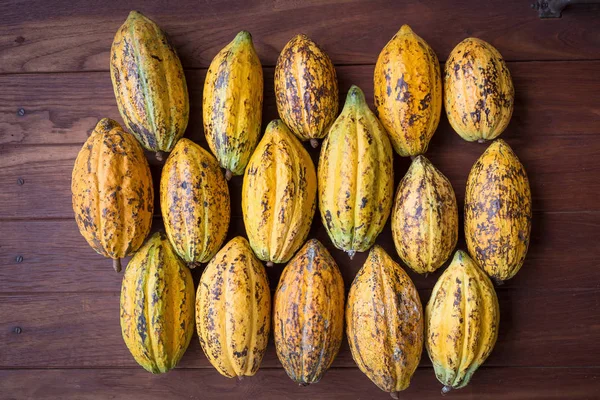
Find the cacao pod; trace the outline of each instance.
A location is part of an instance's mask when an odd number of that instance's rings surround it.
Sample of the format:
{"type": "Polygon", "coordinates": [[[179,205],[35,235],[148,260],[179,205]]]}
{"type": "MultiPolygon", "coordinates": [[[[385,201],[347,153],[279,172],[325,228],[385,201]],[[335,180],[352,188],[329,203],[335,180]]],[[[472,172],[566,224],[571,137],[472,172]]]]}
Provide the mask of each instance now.
{"type": "Polygon", "coordinates": [[[449,258],[456,245],[458,237],[458,211],[456,199],[451,183],[425,156],[418,156],[412,162],[408,171],[399,184],[392,213],[392,220],[391,224],[393,240],[397,251],[403,262],[417,273],[427,273],[435,271],[449,258]]]}
{"type": "Polygon", "coordinates": [[[504,131],[510,120],[514,106],[514,89],[510,73],[500,53],[491,44],[476,38],[467,38],[457,45],[451,52],[445,65],[444,84],[445,109],[449,121],[454,130],[464,139],[471,142],[477,140],[481,142],[494,139],[504,131]]]}
{"type": "Polygon", "coordinates": [[[294,382],[304,385],[318,382],[335,359],[341,344],[343,336],[344,302],[344,286],[343,279],[337,265],[325,247],[317,239],[310,239],[283,270],[274,298],[274,336],[277,355],[288,375],[294,382]]]}
{"type": "Polygon", "coordinates": [[[351,286],[347,301],[346,316],[347,335],[352,355],[360,370],[368,376],[381,390],[392,393],[393,397],[409,386],[411,378],[420,360],[423,344],[423,315],[421,302],[417,291],[409,276],[380,246],[375,245],[371,250],[365,263],[356,276],[351,286]]]}
{"type": "Polygon", "coordinates": [[[113,266],[118,273],[121,269],[120,259],[134,253],[143,243],[150,230],[152,222],[154,197],[151,173],[143,149],[132,135],[124,131],[120,125],[113,120],[105,118],[100,120],[80,151],[76,159],[72,174],[72,203],[76,221],[82,235],[93,249],[100,254],[113,259],[113,266]]]}
{"type": "Polygon", "coordinates": [[[426,346],[438,380],[445,385],[441,393],[446,393],[452,388],[457,389],[466,386],[476,370],[487,358],[492,351],[497,338],[499,322],[499,305],[492,283],[486,275],[465,252],[458,250],[455,255],[453,261],[440,277],[436,283],[426,308],[426,346]]]}
{"type": "Polygon", "coordinates": [[[328,55],[314,42],[304,34],[295,35],[285,46],[278,57],[275,69],[275,92],[277,108],[280,117],[294,134],[304,141],[310,140],[312,147],[318,147],[318,140],[326,136],[330,126],[334,121],[337,115],[339,104],[338,82],[334,66],[328,55]]]}
{"type": "Polygon", "coordinates": [[[238,236],[226,244],[209,263],[203,273],[198,287],[196,299],[196,325],[201,345],[205,355],[218,372],[227,377],[237,377],[252,376],[257,372],[266,349],[270,329],[271,295],[267,276],[263,266],[253,253],[246,239],[238,236]]]}
{"type": "Polygon", "coordinates": [[[234,175],[242,175],[252,153],[257,145],[260,134],[263,98],[263,74],[261,64],[254,48],[251,35],[246,31],[241,31],[232,42],[222,49],[212,61],[207,73],[204,85],[203,104],[203,118],[205,135],[210,148],[222,167],[227,170],[226,175],[228,180],[234,175]]]}
{"type": "Polygon", "coordinates": [[[157,158],[162,160],[162,152],[170,152],[178,139],[182,137],[188,124],[189,104],[186,82],[182,66],[178,57],[166,34],[152,21],[137,11],[132,11],[125,22],[116,33],[111,49],[110,70],[115,96],[120,113],[128,128],[146,149],[157,152],[157,158]]]}
{"type": "Polygon", "coordinates": [[[174,252],[164,233],[154,233],[129,262],[123,278],[120,302],[120,320],[123,339],[134,358],[143,368],[152,373],[164,373],[175,367],[185,352],[193,334],[194,314],[194,285],[190,271],[174,252]]]}
{"type": "Polygon", "coordinates": [[[529,245],[532,215],[530,186],[525,169],[508,144],[499,138],[489,146],[472,167],[467,181],[465,199],[465,236],[469,252],[478,264],[498,283],[511,278],[517,273],[523,264],[529,245]]]}
{"type": "Polygon", "coordinates": [[[202,262],[208,262],[220,248],[226,237],[230,219],[230,201],[227,183],[215,158],[207,151],[189,139],[182,138],[176,145],[166,162],[162,172],[160,186],[161,207],[166,233],[176,253],[192,268],[202,262]]]}
{"type": "Polygon", "coordinates": [[[316,193],[317,185],[314,165],[307,151],[280,120],[273,120],[268,126],[264,135],[252,156],[245,172],[242,190],[242,209],[245,226],[251,247],[260,260],[267,261],[267,266],[277,263],[287,262],[304,242],[308,234],[316,206],[316,193]]]}
{"type": "Polygon", "coordinates": [[[333,125],[323,143],[318,168],[319,207],[323,223],[334,245],[339,249],[346,251],[352,258],[355,253],[365,251],[371,247],[382,230],[390,213],[393,193],[393,151],[385,130],[366,103],[363,92],[357,86],[351,86],[342,112],[333,125]]]}
{"type": "Polygon", "coordinates": [[[439,61],[433,49],[407,25],[403,25],[400,29],[381,51],[376,64],[374,74],[374,99],[379,118],[389,134],[395,150],[400,156],[414,156],[426,152],[429,142],[439,123],[442,101],[442,87],[439,61]]]}

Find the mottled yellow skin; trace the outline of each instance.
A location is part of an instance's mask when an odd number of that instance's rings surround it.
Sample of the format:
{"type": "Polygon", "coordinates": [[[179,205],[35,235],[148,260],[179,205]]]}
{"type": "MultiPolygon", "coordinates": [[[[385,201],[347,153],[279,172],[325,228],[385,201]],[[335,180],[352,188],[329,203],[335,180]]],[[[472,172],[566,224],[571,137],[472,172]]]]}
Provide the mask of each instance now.
{"type": "Polygon", "coordinates": [[[413,156],[425,153],[439,122],[442,103],[442,87],[439,61],[433,49],[407,25],[403,25],[400,29],[381,51],[374,70],[374,95],[375,105],[379,118],[389,134],[395,150],[400,156],[413,156]]]}
{"type": "Polygon", "coordinates": [[[519,270],[523,264],[529,245],[532,215],[530,186],[525,169],[508,144],[499,138],[492,143],[472,167],[467,181],[465,199],[465,236],[469,253],[482,268],[496,281],[502,281],[512,278],[519,270]]]}
{"type": "Polygon", "coordinates": [[[242,189],[242,209],[245,226],[251,247],[259,259],[272,263],[283,263],[288,261],[304,242],[308,234],[316,207],[317,180],[314,165],[307,151],[281,120],[274,120],[269,124],[246,169],[242,189]]]}
{"type": "Polygon", "coordinates": [[[270,330],[271,298],[269,283],[264,267],[255,256],[246,239],[239,235],[226,244],[216,255],[207,266],[202,275],[196,295],[196,326],[201,345],[205,355],[218,372],[227,377],[237,377],[252,376],[257,372],[266,349],[270,330]]]}
{"type": "Polygon", "coordinates": [[[317,239],[310,239],[288,264],[283,271],[274,297],[273,328],[277,355],[288,375],[293,381],[304,386],[317,382],[321,379],[336,357],[343,338],[344,304],[344,284],[339,268],[325,247],[317,239]]]}
{"type": "Polygon", "coordinates": [[[438,380],[445,385],[444,392],[466,386],[476,370],[487,358],[492,351],[497,338],[500,317],[498,301],[491,281],[486,275],[465,252],[458,249],[451,264],[438,279],[426,308],[426,346],[438,380]]]}
{"type": "Polygon", "coordinates": [[[310,140],[314,148],[319,144],[315,139],[322,139],[327,135],[328,129],[334,121],[337,115],[339,106],[337,77],[333,63],[325,52],[314,42],[304,34],[298,34],[291,39],[282,50],[278,58],[275,69],[275,92],[277,108],[280,117],[295,135],[304,141],[310,140]]]}
{"type": "Polygon", "coordinates": [[[152,21],[137,11],[132,11],[125,22],[116,33],[111,49],[110,70],[115,96],[120,113],[128,128],[145,148],[152,151],[170,152],[178,139],[182,137],[188,124],[189,104],[186,82],[182,66],[175,50],[170,43],[165,33],[152,21]]]}
{"type": "Polygon", "coordinates": [[[420,360],[423,344],[423,314],[421,302],[417,291],[409,276],[380,246],[375,245],[371,250],[365,263],[356,276],[349,291],[346,309],[346,331],[353,358],[360,370],[364,373],[382,390],[394,394],[407,388],[420,360]]]}
{"type": "Polygon", "coordinates": [[[393,193],[393,150],[386,132],[382,125],[366,103],[363,92],[357,86],[352,86],[349,90],[345,105],[340,115],[332,126],[321,150],[318,168],[319,209],[323,223],[333,243],[337,248],[345,251],[352,257],[355,253],[368,250],[373,244],[385,225],[391,209],[393,193]]]}
{"type": "Polygon", "coordinates": [[[208,70],[204,85],[203,100],[203,119],[205,135],[210,148],[222,167],[234,175],[242,175],[249,160],[257,144],[260,135],[263,98],[263,74],[261,64],[253,45],[252,38],[249,32],[241,31],[232,42],[227,45],[215,56],[208,70]]]}
{"type": "Polygon", "coordinates": [[[162,170],[160,189],[161,209],[166,232],[176,253],[192,268],[198,263],[207,262],[217,253],[226,238],[230,219],[230,201],[227,183],[215,158],[207,151],[190,140],[183,137],[177,144],[168,158],[162,170]]]}
{"type": "Polygon", "coordinates": [[[98,123],[78,154],[72,173],[72,202],[76,220],[81,234],[95,251],[102,255],[116,260],[115,267],[119,272],[120,266],[118,260],[135,252],[143,243],[150,230],[152,222],[154,197],[151,173],[143,149],[132,135],[124,131],[118,123],[110,119],[104,118],[98,123]]]}
{"type": "Polygon", "coordinates": [[[194,285],[190,271],[176,255],[164,233],[154,233],[134,256],[129,263],[123,278],[120,303],[120,318],[122,334],[124,341],[135,360],[146,370],[153,373],[164,373],[175,367],[187,348],[194,330],[194,285]]]}
{"type": "Polygon", "coordinates": [[[446,114],[453,129],[464,139],[468,141],[481,141],[492,140],[501,134],[507,126],[511,118],[514,106],[514,89],[510,73],[500,53],[491,44],[476,38],[467,38],[460,43],[452,50],[445,65],[444,80],[444,97],[446,114]]]}
{"type": "Polygon", "coordinates": [[[391,225],[393,238],[396,249],[403,262],[417,273],[429,273],[434,271],[442,265],[450,256],[456,245],[458,237],[458,211],[455,193],[449,180],[424,156],[417,156],[412,162],[410,168],[399,184],[392,213],[391,225]]]}

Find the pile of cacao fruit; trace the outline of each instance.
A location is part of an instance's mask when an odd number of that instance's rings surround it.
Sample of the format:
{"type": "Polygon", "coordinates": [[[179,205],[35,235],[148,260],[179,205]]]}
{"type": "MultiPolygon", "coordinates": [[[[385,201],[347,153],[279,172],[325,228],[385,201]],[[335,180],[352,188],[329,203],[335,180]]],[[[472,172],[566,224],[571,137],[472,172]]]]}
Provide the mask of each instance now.
{"type": "Polygon", "coordinates": [[[522,266],[528,246],[532,216],[530,191],[526,172],[509,145],[497,137],[506,129],[513,111],[514,91],[509,71],[498,50],[482,40],[469,38],[455,46],[442,71],[434,50],[405,24],[381,51],[374,70],[375,113],[371,111],[360,88],[352,85],[340,114],[336,71],[328,55],[306,35],[295,35],[282,49],[275,68],[276,105],[281,120],[270,121],[261,139],[263,72],[249,32],[242,31],[214,57],[204,81],[203,124],[209,151],[183,136],[189,117],[188,91],[181,63],[167,36],[153,21],[133,11],[115,35],[110,57],[110,71],[117,104],[127,130],[111,119],[101,119],[77,156],[72,177],[73,208],[80,231],[93,249],[112,260],[116,271],[121,269],[120,259],[132,255],[123,277],[120,305],[122,337],[137,363],[154,374],[174,369],[189,345],[195,325],[203,351],[218,372],[227,377],[253,376],[259,369],[272,327],[278,357],[291,380],[303,385],[319,382],[335,359],[345,332],[356,365],[381,389],[395,395],[408,387],[425,345],[443,392],[464,387],[493,350],[498,333],[499,306],[492,280],[499,282],[512,278],[522,266]],[[424,155],[441,118],[442,102],[452,128],[467,141],[491,142],[472,168],[467,180],[464,210],[464,229],[468,253],[459,249],[435,285],[425,311],[409,274],[375,242],[390,216],[395,249],[405,266],[420,274],[432,273],[451,259],[459,234],[457,201],[450,181],[424,155]],[[346,295],[340,269],[324,245],[315,239],[307,239],[317,206],[332,245],[353,257],[356,252],[370,252],[346,295]],[[230,221],[229,179],[243,174],[242,209],[247,238],[239,236],[224,244],[230,221]],[[160,179],[159,197],[164,229],[148,237],[154,215],[154,188],[144,148],[166,158],[160,179]],[[414,158],[394,193],[393,153],[414,158]],[[286,263],[272,299],[264,264],[286,263]],[[302,141],[317,147],[322,139],[317,169],[302,141]],[[190,269],[206,262],[196,293],[190,269]]]}

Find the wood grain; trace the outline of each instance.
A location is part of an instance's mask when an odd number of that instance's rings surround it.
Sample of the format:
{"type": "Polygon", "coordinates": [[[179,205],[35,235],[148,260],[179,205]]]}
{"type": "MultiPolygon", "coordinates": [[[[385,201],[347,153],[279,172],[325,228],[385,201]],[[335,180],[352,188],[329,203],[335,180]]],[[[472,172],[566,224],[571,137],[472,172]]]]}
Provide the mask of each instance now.
{"type": "MultiPolygon", "coordinates": [[[[0,224],[0,293],[17,293],[104,292],[119,293],[122,274],[113,273],[110,262],[92,250],[79,233],[74,220],[26,220],[22,221],[5,221],[0,224]],[[21,263],[16,261],[18,256],[24,257],[21,263]]],[[[600,274],[597,245],[591,238],[597,237],[600,230],[600,213],[550,213],[540,212],[535,214],[530,248],[524,266],[516,277],[506,282],[505,287],[526,289],[533,288],[563,289],[570,288],[600,288],[600,274]]],[[[347,289],[364,262],[367,254],[357,254],[352,262],[345,253],[333,248],[318,218],[313,227],[310,237],[316,237],[329,249],[340,268],[347,289]]],[[[431,289],[446,266],[442,266],[439,271],[426,277],[407,270],[418,289],[431,289]]],[[[388,225],[377,240],[396,261],[400,262],[395,250],[388,225]]],[[[238,235],[245,236],[242,218],[235,218],[231,221],[228,240],[238,235]]],[[[277,284],[282,265],[267,269],[272,289],[277,284]]],[[[197,284],[203,267],[192,271],[197,284]]],[[[161,229],[162,225],[160,219],[155,219],[153,230],[161,229]]],[[[464,241],[461,237],[458,247],[465,248],[464,241]]]]}
{"type": "MultiPolygon", "coordinates": [[[[121,337],[119,318],[119,293],[76,293],[48,294],[42,296],[27,294],[0,295],[0,341],[4,344],[0,359],[0,368],[36,368],[131,367],[136,366],[121,337]],[[16,327],[21,328],[20,334],[15,332],[16,327]]],[[[485,366],[570,367],[586,367],[599,366],[597,360],[589,354],[600,354],[600,326],[595,322],[600,311],[600,289],[558,290],[534,288],[527,290],[501,288],[497,290],[500,302],[501,318],[498,342],[485,366]]],[[[183,368],[199,368],[210,367],[202,352],[196,335],[179,365],[183,368]]],[[[354,363],[345,342],[333,365],[339,367],[353,367],[354,363]]],[[[271,343],[262,365],[266,367],[280,367],[271,343]]],[[[420,293],[423,304],[427,301],[430,291],[421,289],[420,293]]],[[[429,361],[425,355],[421,361],[423,365],[428,365],[429,361]]]]}
{"type": "MultiPolygon", "coordinates": [[[[0,85],[3,89],[0,93],[0,144],[82,144],[100,118],[109,117],[121,121],[117,108],[108,72],[95,73],[26,75],[0,76],[0,85]],[[17,114],[19,109],[24,109],[24,115],[17,114]]],[[[522,138],[532,139],[554,135],[599,135],[600,129],[596,123],[600,115],[600,61],[584,62],[525,62],[509,63],[515,86],[516,98],[515,110],[510,125],[502,137],[509,139],[522,138]]],[[[186,136],[198,142],[205,143],[201,118],[202,90],[206,70],[188,71],[186,73],[189,89],[191,112],[186,136]]],[[[348,66],[336,68],[342,93],[339,100],[344,101],[346,92],[352,84],[356,84],[365,92],[369,104],[373,105],[373,66],[348,66]]],[[[265,91],[263,128],[277,115],[273,91],[273,68],[265,68],[265,91]]],[[[434,137],[455,135],[444,116],[434,137]]]]}
{"type": "MultiPolygon", "coordinates": [[[[262,369],[253,377],[240,381],[226,378],[211,370],[177,370],[161,375],[152,375],[140,369],[31,370],[0,370],[0,391],[5,399],[32,398],[43,400],[95,400],[112,398],[138,400],[142,393],[145,400],[162,400],[166,398],[178,398],[199,399],[216,398],[225,400],[254,399],[259,398],[268,400],[295,399],[337,399],[341,400],[370,399],[388,400],[390,395],[379,390],[357,369],[335,368],[328,371],[319,383],[306,387],[299,387],[289,380],[282,369],[262,369]]],[[[484,366],[478,370],[467,387],[451,393],[451,399],[470,399],[479,398],[483,392],[486,399],[510,399],[569,400],[591,399],[590,394],[598,393],[600,385],[600,368],[489,368],[484,366]]],[[[431,368],[418,368],[412,378],[410,387],[401,393],[402,399],[440,400],[440,387],[431,368]]]]}
{"type": "Polygon", "coordinates": [[[596,5],[580,6],[570,9],[560,21],[542,21],[529,6],[529,2],[520,0],[489,0],[485,5],[441,0],[422,2],[417,0],[391,1],[327,0],[261,2],[240,0],[195,3],[187,1],[177,2],[165,7],[161,0],[146,1],[112,2],[103,6],[92,0],[79,1],[74,8],[69,1],[31,1],[4,1],[0,7],[3,22],[0,26],[0,72],[29,72],[107,70],[110,46],[115,33],[132,9],[140,10],[156,21],[170,36],[186,68],[207,67],[214,55],[232,39],[239,30],[246,29],[253,34],[258,53],[263,65],[273,65],[284,44],[296,33],[306,33],[323,46],[336,64],[374,64],[381,49],[403,24],[407,23],[432,46],[443,61],[455,45],[468,36],[479,37],[492,43],[509,60],[600,59],[600,36],[596,28],[600,23],[600,7],[596,5]]]}

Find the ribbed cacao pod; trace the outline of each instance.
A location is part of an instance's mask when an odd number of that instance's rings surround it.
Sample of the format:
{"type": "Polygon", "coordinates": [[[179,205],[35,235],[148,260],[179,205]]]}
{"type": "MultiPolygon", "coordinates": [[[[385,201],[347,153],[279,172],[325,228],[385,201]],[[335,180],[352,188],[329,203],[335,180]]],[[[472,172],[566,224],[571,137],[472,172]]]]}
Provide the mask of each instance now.
{"type": "Polygon", "coordinates": [[[186,82],[182,66],[176,52],[165,33],[153,21],[136,11],[132,11],[125,22],[116,33],[111,49],[110,70],[115,96],[120,113],[128,128],[146,149],[157,152],[157,158],[162,160],[162,153],[171,151],[178,139],[182,137],[188,124],[189,104],[186,82]]]}
{"type": "Polygon", "coordinates": [[[203,115],[204,131],[209,147],[223,168],[227,170],[226,175],[228,180],[234,175],[242,175],[249,160],[257,144],[260,135],[263,97],[263,74],[261,64],[254,48],[251,35],[246,31],[242,31],[214,57],[208,70],[204,85],[203,104],[203,115]]]}
{"type": "Polygon", "coordinates": [[[444,82],[444,90],[445,108],[448,119],[454,130],[464,139],[468,141],[481,141],[492,140],[501,134],[507,126],[511,118],[514,106],[514,88],[509,70],[500,53],[491,44],[476,38],[467,38],[457,45],[451,52],[445,65],[444,82]]]}
{"type": "Polygon", "coordinates": [[[122,334],[124,341],[135,360],[146,370],[153,373],[164,373],[175,367],[187,348],[194,330],[194,285],[190,271],[174,252],[165,234],[155,232],[129,262],[123,278],[120,302],[120,318],[122,334]]]}
{"type": "Polygon", "coordinates": [[[388,42],[379,55],[374,72],[374,94],[375,104],[379,118],[389,134],[395,150],[400,156],[413,156],[425,153],[439,122],[442,102],[442,88],[440,68],[438,59],[432,48],[407,25],[403,25],[393,38],[388,42]]]}
{"type": "Polygon", "coordinates": [[[230,219],[230,202],[228,186],[217,161],[210,153],[190,140],[183,137],[177,144],[168,158],[163,168],[160,185],[161,209],[166,232],[177,254],[192,268],[199,263],[208,262],[220,248],[226,237],[230,219]]]}
{"type": "Polygon", "coordinates": [[[492,143],[472,167],[467,181],[465,199],[465,234],[467,246],[470,254],[485,271],[498,283],[511,278],[517,273],[523,264],[527,251],[530,239],[532,212],[530,187],[525,169],[508,144],[499,138],[492,143]]]}
{"type": "Polygon", "coordinates": [[[366,103],[363,92],[357,86],[351,86],[345,105],[340,115],[332,126],[322,146],[318,167],[319,207],[323,223],[334,245],[339,249],[346,251],[352,258],[356,252],[368,251],[385,225],[391,209],[393,193],[393,150],[385,130],[366,103]]]}
{"type": "Polygon", "coordinates": [[[80,151],[76,159],[72,174],[72,203],[76,221],[81,234],[95,251],[104,256],[113,259],[113,266],[118,273],[121,269],[120,259],[134,253],[143,243],[150,230],[152,224],[154,195],[150,170],[143,149],[132,135],[124,131],[118,123],[113,120],[105,118],[100,120],[80,151]]]}
{"type": "Polygon", "coordinates": [[[304,242],[308,234],[316,206],[317,181],[314,165],[307,151],[280,120],[274,120],[269,124],[246,169],[242,189],[242,209],[245,226],[250,244],[256,255],[270,266],[274,263],[283,263],[288,261],[304,242]]]}
{"type": "Polygon", "coordinates": [[[318,140],[326,136],[329,128],[334,121],[337,115],[339,104],[338,82],[334,65],[326,53],[314,42],[303,33],[295,36],[288,42],[279,55],[275,69],[275,93],[278,112],[280,117],[295,135],[304,141],[310,140],[312,147],[318,147],[318,140]]]}
{"type": "Polygon", "coordinates": [[[452,262],[437,281],[426,309],[426,346],[438,380],[444,385],[443,393],[466,386],[477,369],[487,358],[493,350],[497,337],[500,317],[498,301],[491,281],[486,275],[465,252],[458,250],[452,262]]]}
{"type": "Polygon", "coordinates": [[[268,279],[264,267],[255,256],[246,239],[238,236],[225,245],[208,264],[202,275],[196,297],[196,325],[202,348],[207,358],[220,374],[230,378],[237,377],[252,376],[257,372],[266,349],[270,329],[271,297],[268,279]]]}
{"type": "Polygon", "coordinates": [[[371,250],[365,263],[354,279],[348,297],[346,312],[347,335],[352,355],[360,370],[364,373],[382,390],[391,393],[395,398],[398,392],[407,388],[420,360],[423,344],[423,314],[421,302],[417,291],[409,276],[380,246],[375,245],[371,250]]]}
{"type": "Polygon", "coordinates": [[[317,239],[310,239],[287,265],[283,271],[275,294],[273,320],[275,345],[278,357],[289,377],[295,382],[304,386],[318,382],[323,376],[337,355],[343,336],[344,304],[344,288],[343,279],[337,265],[325,247],[317,239]]]}
{"type": "Polygon", "coordinates": [[[416,272],[423,274],[435,271],[449,258],[456,245],[458,237],[458,211],[455,193],[449,180],[424,156],[418,156],[413,160],[409,169],[399,184],[392,213],[391,227],[393,239],[397,252],[404,263],[416,272]]]}

